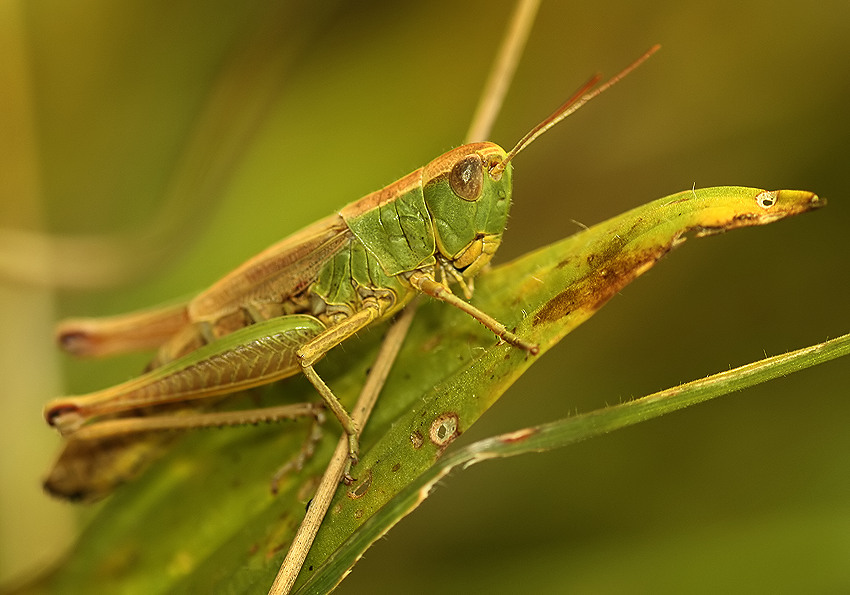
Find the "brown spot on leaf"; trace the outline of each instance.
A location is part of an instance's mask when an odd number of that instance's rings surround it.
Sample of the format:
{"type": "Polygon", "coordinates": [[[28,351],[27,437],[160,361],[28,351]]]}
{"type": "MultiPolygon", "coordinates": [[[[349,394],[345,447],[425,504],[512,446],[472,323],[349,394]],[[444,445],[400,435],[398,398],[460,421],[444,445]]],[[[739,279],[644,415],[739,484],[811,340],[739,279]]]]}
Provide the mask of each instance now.
{"type": "Polygon", "coordinates": [[[439,449],[443,450],[456,438],[460,435],[459,424],[459,418],[457,414],[453,412],[446,412],[438,416],[431,424],[429,435],[431,442],[436,445],[439,449]]]}
{"type": "Polygon", "coordinates": [[[533,326],[557,321],[578,310],[594,312],[624,287],[648,268],[670,249],[671,243],[638,252],[622,252],[622,245],[611,246],[602,253],[588,255],[587,260],[590,269],[582,279],[566,288],[549,300],[534,316],[532,322],[533,326]]]}
{"type": "Polygon", "coordinates": [[[412,432],[410,436],[410,440],[415,450],[421,448],[424,442],[424,438],[422,434],[417,430],[412,432]]]}
{"type": "Polygon", "coordinates": [[[444,338],[438,334],[434,334],[428,339],[420,346],[420,350],[425,353],[429,353],[435,349],[440,343],[444,338]]]}
{"type": "Polygon", "coordinates": [[[575,307],[576,296],[577,292],[572,288],[567,288],[548,301],[535,315],[532,324],[535,327],[540,324],[559,320],[570,314],[575,307]]]}
{"type": "Polygon", "coordinates": [[[562,268],[572,263],[574,259],[574,256],[569,256],[557,264],[556,267],[558,269],[562,268]]]}
{"type": "Polygon", "coordinates": [[[347,496],[351,499],[358,499],[364,496],[370,489],[373,477],[371,469],[365,473],[360,481],[353,487],[347,491],[347,496]]]}
{"type": "Polygon", "coordinates": [[[511,433],[502,435],[500,440],[504,443],[514,443],[521,442],[536,434],[538,430],[534,428],[526,428],[511,433]]]}

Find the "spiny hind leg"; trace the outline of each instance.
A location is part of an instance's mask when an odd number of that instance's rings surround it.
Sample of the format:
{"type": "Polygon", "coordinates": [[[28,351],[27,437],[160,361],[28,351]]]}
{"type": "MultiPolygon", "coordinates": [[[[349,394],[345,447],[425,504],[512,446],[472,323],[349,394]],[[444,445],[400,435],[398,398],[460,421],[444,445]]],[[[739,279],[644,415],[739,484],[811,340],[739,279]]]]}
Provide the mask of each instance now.
{"type": "Polygon", "coordinates": [[[285,463],[279,467],[272,477],[271,484],[271,491],[273,495],[278,493],[280,483],[285,476],[292,472],[296,473],[301,471],[306,463],[313,457],[317,445],[323,437],[323,431],[322,427],[325,421],[324,411],[317,409],[316,414],[310,426],[306,437],[301,446],[299,453],[291,458],[285,463]]]}
{"type": "Polygon", "coordinates": [[[270,423],[286,420],[294,420],[310,417],[316,419],[323,418],[324,405],[320,403],[296,403],[296,404],[273,406],[253,409],[215,412],[182,412],[178,415],[172,414],[120,417],[98,421],[85,425],[69,433],[68,437],[77,440],[101,440],[141,433],[140,432],[186,430],[193,429],[247,425],[256,425],[263,422],[270,423]]]}

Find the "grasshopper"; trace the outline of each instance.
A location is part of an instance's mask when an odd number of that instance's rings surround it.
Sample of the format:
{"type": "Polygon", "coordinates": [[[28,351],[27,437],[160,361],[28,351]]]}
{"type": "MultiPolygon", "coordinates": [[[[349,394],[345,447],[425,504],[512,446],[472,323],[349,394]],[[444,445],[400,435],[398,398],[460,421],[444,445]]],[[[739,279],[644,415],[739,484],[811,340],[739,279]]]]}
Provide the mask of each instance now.
{"type": "Polygon", "coordinates": [[[357,463],[357,425],[313,367],[330,350],[363,329],[392,317],[421,292],[468,313],[502,340],[534,356],[537,346],[520,338],[501,323],[453,293],[449,285],[456,284],[467,301],[472,295],[474,277],[489,263],[501,243],[511,202],[513,158],[536,138],[627,75],[659,48],[655,46],[617,75],[598,87],[600,76],[593,77],[551,115],[535,127],[508,152],[492,142],[474,142],[451,150],[401,179],[346,206],[256,255],[187,303],[102,319],[70,319],[56,329],[60,346],[75,356],[103,356],[140,349],[159,349],[147,373],[124,383],[86,395],[61,397],[48,403],[43,412],[48,423],[69,439],[44,486],[54,494],[75,499],[95,498],[115,486],[90,487],[75,479],[71,461],[100,440],[132,441],[131,434],[143,430],[235,424],[321,414],[318,407],[310,404],[234,412],[181,415],[147,415],[152,407],[181,405],[191,401],[229,394],[303,373],[348,435],[350,462],[357,463]]]}

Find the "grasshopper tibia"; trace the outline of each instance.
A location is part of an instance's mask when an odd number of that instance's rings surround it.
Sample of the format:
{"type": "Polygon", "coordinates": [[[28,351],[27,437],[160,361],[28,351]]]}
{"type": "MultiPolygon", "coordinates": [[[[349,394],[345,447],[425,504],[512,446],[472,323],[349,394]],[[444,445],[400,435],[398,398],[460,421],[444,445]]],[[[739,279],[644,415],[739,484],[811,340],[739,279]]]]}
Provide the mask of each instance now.
{"type": "Polygon", "coordinates": [[[506,327],[491,316],[458,297],[445,287],[426,274],[419,271],[410,274],[409,280],[411,285],[423,293],[447,303],[467,313],[506,342],[535,356],[539,351],[538,345],[525,341],[510,331],[506,327]]]}

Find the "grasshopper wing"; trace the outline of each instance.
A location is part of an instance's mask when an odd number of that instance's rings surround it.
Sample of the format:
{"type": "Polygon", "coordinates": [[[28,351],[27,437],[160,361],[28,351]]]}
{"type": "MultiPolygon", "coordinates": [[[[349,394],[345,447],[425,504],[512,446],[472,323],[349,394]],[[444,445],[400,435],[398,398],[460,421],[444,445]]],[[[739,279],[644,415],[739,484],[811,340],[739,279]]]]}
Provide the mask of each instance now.
{"type": "Polygon", "coordinates": [[[351,239],[353,235],[343,220],[337,213],[311,225],[265,250],[244,263],[193,299],[188,306],[189,317],[193,322],[214,321],[247,306],[282,302],[304,291],[314,282],[323,264],[351,239]]]}

